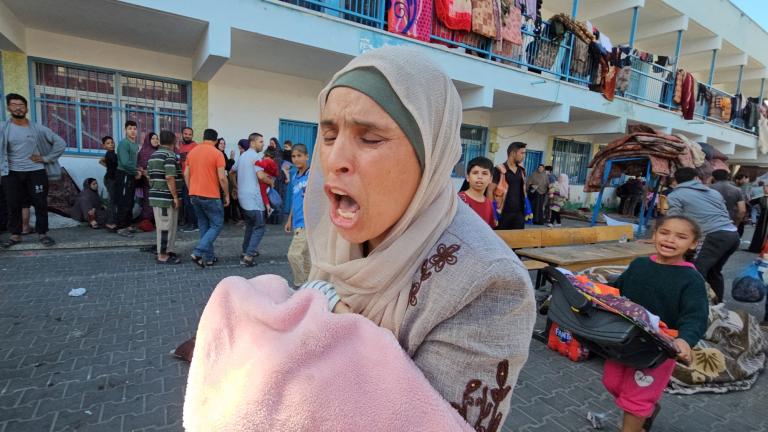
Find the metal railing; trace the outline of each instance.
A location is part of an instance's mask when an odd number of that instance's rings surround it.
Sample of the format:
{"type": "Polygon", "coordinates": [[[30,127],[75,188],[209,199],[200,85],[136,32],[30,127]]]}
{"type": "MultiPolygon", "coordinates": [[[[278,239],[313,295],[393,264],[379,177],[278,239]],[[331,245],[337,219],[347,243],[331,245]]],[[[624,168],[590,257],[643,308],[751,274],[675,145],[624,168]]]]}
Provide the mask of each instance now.
{"type": "MultiPolygon", "coordinates": [[[[518,45],[505,41],[497,41],[471,32],[451,30],[443,26],[437,17],[433,16],[430,42],[461,50],[469,54],[541,74],[545,74],[583,86],[589,86],[593,74],[597,72],[587,44],[580,40],[572,32],[566,32],[560,40],[553,40],[549,35],[549,22],[543,22],[539,31],[534,31],[528,23],[522,27],[522,44],[518,45]]],[[[617,90],[617,94],[636,101],[671,110],[679,109],[673,102],[676,74],[676,70],[645,61],[634,55],[629,55],[630,67],[628,76],[623,71],[623,82],[617,90]]],[[[281,0],[288,3],[380,29],[387,29],[387,1],[395,3],[395,16],[400,13],[408,15],[408,2],[404,0],[281,0]]],[[[754,129],[743,128],[739,120],[724,122],[719,115],[710,113],[709,105],[698,102],[694,114],[701,119],[726,123],[732,127],[750,133],[756,133],[754,129]]],[[[715,96],[731,98],[730,94],[703,84],[715,96]]]]}
{"type": "MultiPolygon", "coordinates": [[[[624,96],[630,99],[641,101],[669,109],[673,109],[673,99],[676,71],[650,62],[644,61],[634,55],[629,55],[631,71],[629,77],[622,77],[628,79],[624,84],[627,89],[622,89],[624,96]]],[[[622,86],[617,78],[617,87],[622,86]]]]}
{"type": "Polygon", "coordinates": [[[453,48],[462,49],[467,53],[517,67],[536,73],[544,73],[582,85],[587,86],[590,82],[590,75],[592,68],[592,61],[588,53],[588,45],[577,38],[570,32],[566,32],[563,38],[559,40],[554,40],[549,37],[549,23],[543,22],[540,32],[536,32],[529,26],[524,26],[522,30],[522,45],[517,45],[507,41],[496,41],[473,33],[446,29],[435,16],[432,26],[431,42],[440,44],[453,48]],[[577,53],[577,57],[570,54],[577,53]]]}
{"type": "Polygon", "coordinates": [[[743,121],[734,110],[737,108],[732,105],[734,95],[700,82],[697,89],[697,100],[694,113],[695,117],[708,121],[717,122],[727,124],[733,128],[747,133],[756,134],[756,128],[746,128],[743,121]],[[702,88],[708,91],[709,96],[705,97],[700,95],[702,88]]]}
{"type": "MultiPolygon", "coordinates": [[[[373,27],[381,29],[386,29],[387,22],[386,17],[386,0],[280,0],[287,3],[326,14],[373,27]]],[[[391,0],[397,4],[404,4],[403,0],[391,0]]]]}

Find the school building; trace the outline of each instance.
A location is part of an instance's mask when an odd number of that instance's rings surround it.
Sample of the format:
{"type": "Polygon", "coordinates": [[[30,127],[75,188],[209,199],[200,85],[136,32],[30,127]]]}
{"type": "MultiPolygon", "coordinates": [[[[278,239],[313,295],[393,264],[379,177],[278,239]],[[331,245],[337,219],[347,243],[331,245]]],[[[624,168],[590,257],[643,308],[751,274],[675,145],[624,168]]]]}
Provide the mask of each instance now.
{"type": "MultiPolygon", "coordinates": [[[[121,139],[126,118],[138,121],[141,140],[146,132],[192,125],[199,140],[205,127],[215,127],[232,148],[252,131],[313,146],[318,115],[317,94],[334,73],[359,53],[387,45],[412,45],[441,65],[454,81],[464,103],[463,157],[454,174],[461,178],[466,161],[480,154],[502,162],[508,142],[527,141],[529,169],[540,163],[553,164],[555,173],[567,172],[573,185],[583,184],[591,155],[638,123],[710,144],[728,156],[732,165],[768,166],[768,156],[759,151],[757,128],[739,114],[725,115],[723,104],[761,103],[768,74],[768,33],[727,0],[544,0],[540,10],[525,10],[530,1],[509,0],[501,27],[473,22],[471,31],[448,28],[438,15],[444,0],[217,0],[0,0],[0,94],[21,93],[30,100],[30,117],[59,133],[70,146],[61,161],[79,185],[85,177],[102,178],[100,138],[106,134],[121,139]],[[623,74],[611,102],[595,86],[601,49],[620,47],[623,74]],[[696,112],[692,119],[682,118],[674,93],[679,68],[691,73],[698,83],[696,112]],[[569,22],[554,18],[560,13],[575,18],[569,22]]],[[[588,203],[590,197],[574,186],[571,200],[588,203]]],[[[477,5],[493,8],[503,3],[493,0],[478,0],[477,5]]]]}

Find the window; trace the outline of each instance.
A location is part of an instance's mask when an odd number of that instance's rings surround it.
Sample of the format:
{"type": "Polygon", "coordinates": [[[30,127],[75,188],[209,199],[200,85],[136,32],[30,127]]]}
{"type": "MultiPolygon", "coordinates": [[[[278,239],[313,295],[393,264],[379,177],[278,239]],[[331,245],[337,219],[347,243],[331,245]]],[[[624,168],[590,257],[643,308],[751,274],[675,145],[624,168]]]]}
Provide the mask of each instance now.
{"type": "Polygon", "coordinates": [[[543,152],[534,150],[526,150],[526,153],[524,162],[524,166],[526,174],[530,174],[536,171],[539,165],[542,164],[543,156],[543,152]]]}
{"type": "Polygon", "coordinates": [[[139,134],[138,138],[141,143],[149,132],[167,129],[179,134],[182,128],[190,123],[189,94],[189,83],[137,76],[132,74],[37,60],[31,63],[30,81],[34,84],[30,102],[36,120],[51,129],[67,142],[69,152],[89,154],[101,153],[101,136],[110,135],[118,139],[123,136],[123,125],[126,120],[137,121],[139,134]]]}
{"type": "Polygon", "coordinates": [[[555,138],[553,145],[553,174],[557,175],[564,173],[568,175],[571,184],[584,184],[586,180],[588,165],[591,158],[591,144],[587,143],[570,140],[564,140],[555,138]]]}
{"type": "Polygon", "coordinates": [[[454,168],[452,175],[454,177],[462,178],[466,176],[467,163],[471,160],[477,157],[486,155],[487,137],[487,128],[483,127],[467,125],[461,125],[460,134],[462,150],[461,158],[454,168]]]}

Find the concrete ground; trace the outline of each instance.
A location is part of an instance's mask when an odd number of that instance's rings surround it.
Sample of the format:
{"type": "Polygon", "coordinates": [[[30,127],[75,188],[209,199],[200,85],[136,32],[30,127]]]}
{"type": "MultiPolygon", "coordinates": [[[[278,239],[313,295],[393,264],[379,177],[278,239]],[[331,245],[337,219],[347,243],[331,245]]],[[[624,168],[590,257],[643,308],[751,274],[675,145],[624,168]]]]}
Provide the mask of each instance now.
{"type": "MultiPolygon", "coordinates": [[[[154,243],[154,233],[144,233],[128,239],[82,227],[51,232],[59,243],[56,249],[42,250],[31,241],[16,249],[0,253],[0,432],[25,431],[181,431],[182,406],[188,365],[167,355],[171,349],[194,334],[200,313],[217,282],[229,274],[250,277],[266,273],[291,276],[285,256],[290,239],[276,226],[269,226],[258,266],[246,269],[237,265],[242,229],[229,225],[216,245],[221,261],[213,268],[202,270],[187,262],[178,266],[157,266],[152,255],[138,249],[154,243]],[[88,291],[84,297],[68,297],[69,289],[83,287],[88,291]]],[[[538,341],[532,341],[530,356],[512,396],[512,409],[503,431],[591,431],[585,417],[588,410],[607,414],[607,430],[616,430],[619,413],[600,382],[602,362],[596,359],[576,364],[552,352],[538,341]]],[[[767,431],[768,427],[764,401],[768,399],[768,381],[762,376],[752,390],[721,395],[664,396],[663,409],[653,430],[664,431],[767,431]]],[[[731,280],[755,255],[739,251],[726,267],[726,279],[731,280]]],[[[179,251],[189,252],[198,234],[183,233],[180,238],[179,251]]],[[[729,305],[760,313],[762,305],[740,304],[728,299],[729,305]]]]}

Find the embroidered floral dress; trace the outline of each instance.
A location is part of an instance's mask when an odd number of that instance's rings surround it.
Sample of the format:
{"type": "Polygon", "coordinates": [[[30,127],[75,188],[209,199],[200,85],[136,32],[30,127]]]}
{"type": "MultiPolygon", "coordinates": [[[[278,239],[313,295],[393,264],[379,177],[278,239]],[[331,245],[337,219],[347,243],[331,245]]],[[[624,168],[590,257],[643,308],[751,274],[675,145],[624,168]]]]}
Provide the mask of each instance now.
{"type": "Polygon", "coordinates": [[[476,430],[488,432],[500,431],[509,410],[511,395],[521,369],[527,359],[535,316],[534,299],[530,277],[519,259],[497,235],[483,226],[483,221],[475,215],[469,207],[461,205],[454,219],[414,276],[408,306],[400,332],[399,342],[433,386],[476,430]]]}

